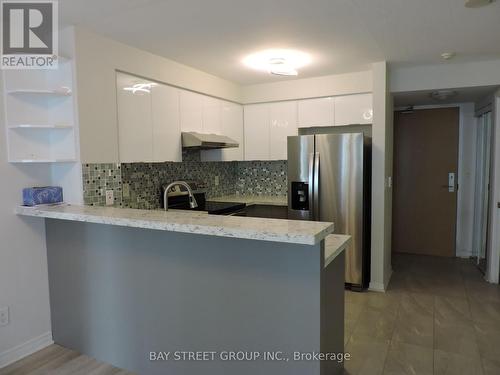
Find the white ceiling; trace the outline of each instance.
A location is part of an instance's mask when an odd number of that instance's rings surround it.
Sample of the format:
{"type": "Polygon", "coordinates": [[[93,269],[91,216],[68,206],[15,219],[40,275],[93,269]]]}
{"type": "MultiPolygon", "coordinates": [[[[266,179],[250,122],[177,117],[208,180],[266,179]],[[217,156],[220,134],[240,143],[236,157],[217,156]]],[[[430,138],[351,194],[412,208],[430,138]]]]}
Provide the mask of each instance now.
{"type": "Polygon", "coordinates": [[[299,78],[363,70],[368,68],[370,63],[384,59],[394,64],[414,64],[439,62],[441,52],[456,51],[458,56],[453,61],[496,58],[500,57],[500,1],[482,9],[466,9],[462,0],[227,0],[60,0],[59,10],[62,25],[80,25],[108,37],[171,59],[241,84],[275,81],[283,78],[252,71],[241,64],[241,60],[246,54],[267,48],[295,48],[311,53],[314,61],[310,66],[301,69],[299,78]]]}
{"type": "Polygon", "coordinates": [[[400,93],[394,94],[394,106],[397,107],[418,106],[423,105],[449,104],[456,103],[474,103],[483,99],[497,91],[499,87],[497,86],[486,86],[482,87],[458,88],[450,90],[456,91],[457,95],[445,100],[438,100],[431,97],[431,93],[436,90],[428,91],[429,90],[400,93]]]}

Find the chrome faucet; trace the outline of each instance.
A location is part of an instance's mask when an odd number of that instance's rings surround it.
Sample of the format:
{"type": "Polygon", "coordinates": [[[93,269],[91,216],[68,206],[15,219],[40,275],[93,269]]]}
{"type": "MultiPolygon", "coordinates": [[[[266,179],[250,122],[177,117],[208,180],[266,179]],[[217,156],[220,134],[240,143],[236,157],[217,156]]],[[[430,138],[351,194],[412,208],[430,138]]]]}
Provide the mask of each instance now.
{"type": "Polygon", "coordinates": [[[168,193],[171,188],[178,185],[183,186],[186,188],[189,196],[189,204],[191,209],[197,208],[198,206],[197,202],[189,185],[189,184],[183,181],[174,181],[167,186],[164,191],[164,210],[168,212],[168,193]]]}

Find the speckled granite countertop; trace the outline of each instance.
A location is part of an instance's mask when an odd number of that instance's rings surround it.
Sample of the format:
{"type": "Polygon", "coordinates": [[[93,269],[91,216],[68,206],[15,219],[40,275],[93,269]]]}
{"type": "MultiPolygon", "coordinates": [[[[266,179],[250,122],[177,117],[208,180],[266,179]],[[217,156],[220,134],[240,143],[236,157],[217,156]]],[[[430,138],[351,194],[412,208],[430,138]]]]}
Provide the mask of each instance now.
{"type": "Polygon", "coordinates": [[[218,202],[223,202],[246,203],[247,206],[254,205],[263,205],[284,206],[288,206],[287,197],[285,196],[278,196],[256,195],[251,196],[247,195],[227,195],[219,197],[206,199],[209,201],[218,202]]]}
{"type": "Polygon", "coordinates": [[[121,208],[67,205],[56,205],[58,206],[28,207],[20,206],[16,208],[17,215],[94,223],[178,232],[237,238],[279,242],[312,245],[317,244],[333,231],[333,223],[242,217],[210,215],[204,213],[188,211],[176,211],[144,210],[121,208]]]}
{"type": "Polygon", "coordinates": [[[327,267],[338,255],[344,251],[351,241],[351,236],[347,235],[333,234],[329,234],[325,239],[325,263],[324,267],[327,267]]]}

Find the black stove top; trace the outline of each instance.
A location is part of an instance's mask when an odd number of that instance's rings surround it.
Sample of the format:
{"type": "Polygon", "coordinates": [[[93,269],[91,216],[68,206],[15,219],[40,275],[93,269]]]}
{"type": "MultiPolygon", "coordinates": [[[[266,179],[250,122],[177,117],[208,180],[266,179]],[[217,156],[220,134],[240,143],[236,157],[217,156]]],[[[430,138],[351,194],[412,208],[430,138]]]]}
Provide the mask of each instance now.
{"type": "Polygon", "coordinates": [[[239,211],[243,210],[247,205],[243,203],[225,202],[213,202],[207,201],[209,202],[205,202],[205,206],[203,210],[208,212],[209,214],[220,215],[227,215],[239,211]]]}

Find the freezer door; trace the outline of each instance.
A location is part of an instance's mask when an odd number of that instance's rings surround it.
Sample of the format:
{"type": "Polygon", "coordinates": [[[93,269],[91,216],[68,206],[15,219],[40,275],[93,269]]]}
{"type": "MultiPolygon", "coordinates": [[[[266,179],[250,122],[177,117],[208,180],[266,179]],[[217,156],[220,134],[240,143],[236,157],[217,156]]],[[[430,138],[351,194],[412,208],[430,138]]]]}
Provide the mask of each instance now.
{"type": "Polygon", "coordinates": [[[314,143],[314,136],[292,136],[288,137],[287,149],[288,159],[288,219],[312,220],[313,185],[313,181],[314,143]]]}
{"type": "Polygon", "coordinates": [[[316,204],[318,208],[315,213],[315,220],[334,222],[334,232],[340,234],[347,234],[352,236],[351,244],[346,250],[346,283],[362,284],[363,228],[363,156],[363,134],[359,133],[351,134],[339,134],[317,135],[315,147],[319,176],[318,194],[316,204]]]}

